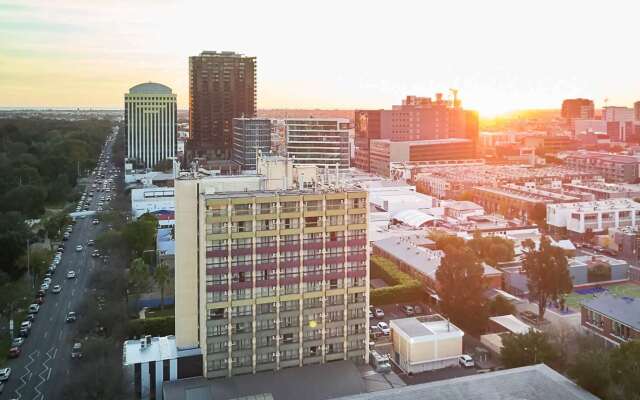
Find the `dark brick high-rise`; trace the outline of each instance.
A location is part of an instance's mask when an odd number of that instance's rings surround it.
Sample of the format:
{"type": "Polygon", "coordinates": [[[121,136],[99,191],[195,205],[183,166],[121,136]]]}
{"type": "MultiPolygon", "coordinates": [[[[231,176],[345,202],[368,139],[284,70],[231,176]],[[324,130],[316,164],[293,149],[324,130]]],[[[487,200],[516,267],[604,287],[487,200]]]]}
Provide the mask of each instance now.
{"type": "Polygon", "coordinates": [[[204,157],[210,160],[227,160],[231,159],[233,132],[233,118],[243,117],[255,117],[257,112],[256,95],[256,58],[246,56],[232,52],[203,51],[200,55],[189,57],[189,109],[190,139],[187,149],[188,158],[199,157],[204,157]]]}

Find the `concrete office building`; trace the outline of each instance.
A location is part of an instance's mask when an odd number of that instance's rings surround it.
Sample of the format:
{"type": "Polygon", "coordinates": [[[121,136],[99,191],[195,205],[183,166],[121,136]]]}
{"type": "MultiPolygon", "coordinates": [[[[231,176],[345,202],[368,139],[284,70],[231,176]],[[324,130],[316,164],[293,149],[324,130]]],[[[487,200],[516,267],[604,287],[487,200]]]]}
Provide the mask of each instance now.
{"type": "Polygon", "coordinates": [[[256,159],[258,152],[266,155],[270,153],[271,149],[271,131],[272,127],[270,119],[260,118],[234,118],[233,123],[233,143],[232,160],[240,165],[242,170],[256,170],[256,159]]]}
{"type": "Polygon", "coordinates": [[[391,165],[394,163],[428,161],[469,159],[475,157],[475,149],[474,142],[468,139],[454,138],[447,139],[410,141],[397,142],[385,139],[373,140],[370,141],[370,171],[381,176],[389,177],[391,173],[391,165]]]}
{"type": "Polygon", "coordinates": [[[276,168],[275,162],[266,165],[259,162],[257,175],[204,177],[191,174],[176,178],[176,338],[178,349],[201,348],[204,376],[210,378],[269,371],[346,359],[361,363],[367,360],[369,264],[367,245],[367,193],[356,188],[318,187],[314,190],[295,189],[290,172],[280,177],[261,168],[276,168]]]}
{"type": "Polygon", "coordinates": [[[370,169],[370,141],[377,139],[385,139],[391,137],[391,110],[355,110],[355,116],[354,120],[355,126],[355,157],[354,166],[368,172],[370,169]]]}
{"type": "Polygon", "coordinates": [[[308,118],[306,119],[285,119],[286,149],[289,157],[293,158],[294,164],[304,164],[327,167],[350,168],[349,131],[349,120],[342,118],[331,119],[321,118],[308,118]]]}
{"type": "Polygon", "coordinates": [[[200,55],[189,57],[189,117],[190,139],[187,145],[188,158],[201,157],[211,160],[230,160],[232,152],[233,130],[233,118],[246,117],[255,117],[257,109],[256,94],[256,58],[232,52],[203,51],[200,55]]]}
{"type": "Polygon", "coordinates": [[[577,98],[573,99],[567,99],[562,102],[561,115],[570,124],[573,120],[580,119],[593,119],[595,110],[593,100],[581,98],[577,98]]]}
{"type": "Polygon", "coordinates": [[[176,96],[169,87],[158,83],[147,82],[132,87],[124,97],[125,105],[126,158],[141,167],[151,168],[161,161],[175,157],[177,144],[177,109],[176,96]]]}

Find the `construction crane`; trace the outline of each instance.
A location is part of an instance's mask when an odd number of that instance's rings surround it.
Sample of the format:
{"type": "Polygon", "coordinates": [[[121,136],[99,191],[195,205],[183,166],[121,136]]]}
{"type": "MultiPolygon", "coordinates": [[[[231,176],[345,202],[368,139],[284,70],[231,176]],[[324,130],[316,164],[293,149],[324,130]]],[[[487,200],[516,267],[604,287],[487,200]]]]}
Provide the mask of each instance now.
{"type": "Polygon", "coordinates": [[[453,97],[453,107],[457,107],[458,105],[458,99],[457,97],[458,93],[458,89],[452,88],[449,89],[449,90],[453,97]]]}

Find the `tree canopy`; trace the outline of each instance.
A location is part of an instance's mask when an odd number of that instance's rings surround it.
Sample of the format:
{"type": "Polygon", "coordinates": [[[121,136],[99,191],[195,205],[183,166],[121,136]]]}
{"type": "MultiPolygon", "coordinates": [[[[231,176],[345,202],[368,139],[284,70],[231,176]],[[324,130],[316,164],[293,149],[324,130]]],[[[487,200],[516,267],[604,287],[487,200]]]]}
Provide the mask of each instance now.
{"type": "Polygon", "coordinates": [[[543,236],[540,242],[540,246],[538,250],[529,244],[523,261],[523,270],[527,276],[528,280],[528,288],[532,297],[538,304],[538,317],[541,322],[544,318],[544,314],[547,306],[550,300],[559,300],[563,294],[569,293],[572,289],[572,283],[568,269],[568,264],[567,257],[562,249],[552,245],[548,237],[543,236]]]}
{"type": "Polygon", "coordinates": [[[531,330],[525,334],[518,334],[502,335],[502,341],[501,358],[506,368],[512,368],[541,363],[548,364],[554,362],[557,358],[557,354],[555,350],[544,333],[531,330]]]}

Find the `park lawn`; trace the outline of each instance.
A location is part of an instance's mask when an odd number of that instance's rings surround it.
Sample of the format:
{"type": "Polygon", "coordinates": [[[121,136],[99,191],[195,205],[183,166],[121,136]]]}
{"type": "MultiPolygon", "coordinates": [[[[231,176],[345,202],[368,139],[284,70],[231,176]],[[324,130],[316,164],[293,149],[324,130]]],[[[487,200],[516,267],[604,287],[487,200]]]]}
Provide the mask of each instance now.
{"type": "MultiPolygon", "coordinates": [[[[640,298],[640,285],[632,283],[625,283],[623,284],[619,284],[607,286],[604,288],[610,293],[621,297],[623,296],[636,298],[640,298]]],[[[571,308],[576,311],[580,311],[580,302],[585,299],[591,298],[594,296],[591,294],[585,294],[583,295],[573,292],[565,296],[567,306],[571,308]]]]}

